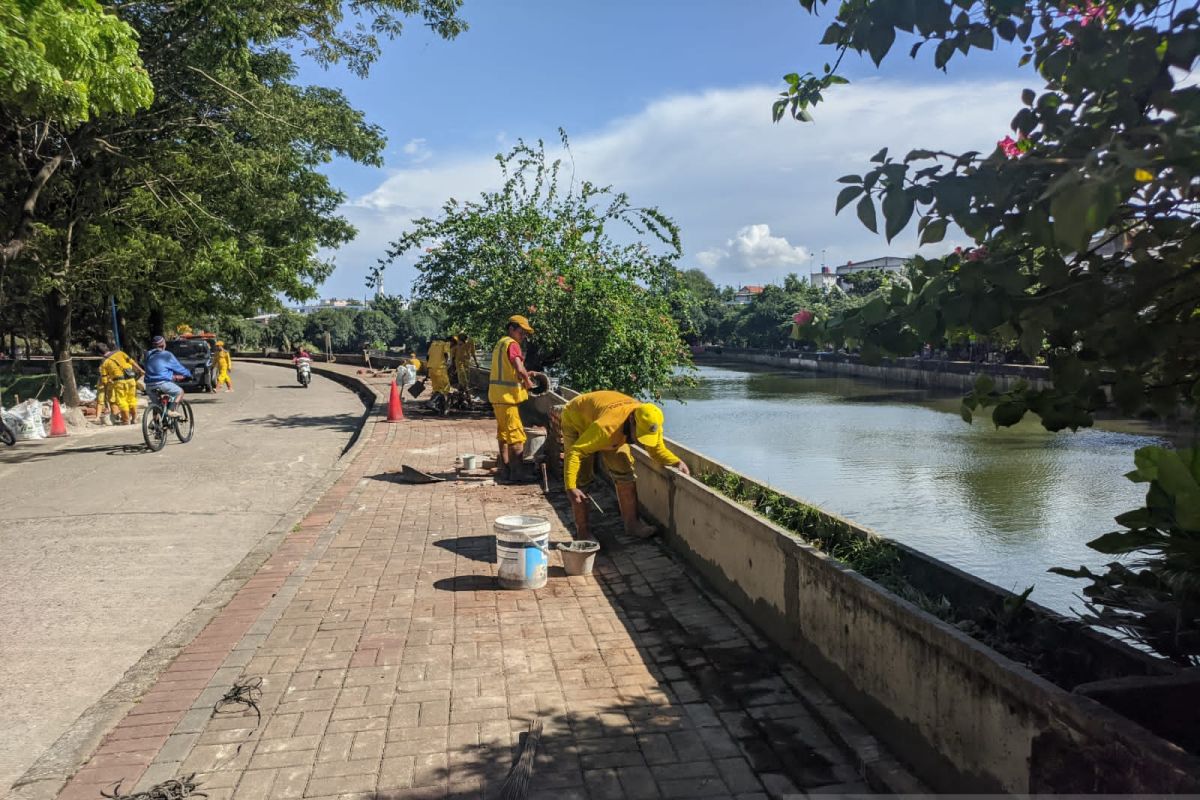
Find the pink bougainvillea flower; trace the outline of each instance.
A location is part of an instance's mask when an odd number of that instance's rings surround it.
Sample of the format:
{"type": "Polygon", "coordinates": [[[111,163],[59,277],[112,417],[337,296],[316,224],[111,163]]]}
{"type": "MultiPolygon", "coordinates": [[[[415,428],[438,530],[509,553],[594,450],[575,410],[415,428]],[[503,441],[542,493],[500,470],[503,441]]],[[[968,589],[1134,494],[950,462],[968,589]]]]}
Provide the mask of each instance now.
{"type": "Polygon", "coordinates": [[[972,262],[977,262],[985,259],[988,255],[988,249],[984,245],[967,252],[966,257],[967,261],[972,262]]]}
{"type": "Polygon", "coordinates": [[[1102,24],[1109,11],[1107,4],[1093,2],[1093,0],[1089,0],[1083,10],[1082,18],[1080,22],[1081,26],[1088,26],[1093,23],[1102,24]]]}
{"type": "Polygon", "coordinates": [[[812,321],[814,315],[811,311],[803,309],[793,315],[793,322],[801,326],[807,325],[808,323],[812,321]]]}
{"type": "Polygon", "coordinates": [[[1015,158],[1021,155],[1022,151],[1017,142],[1011,136],[1007,136],[997,142],[999,147],[1008,158],[1015,158]]]}

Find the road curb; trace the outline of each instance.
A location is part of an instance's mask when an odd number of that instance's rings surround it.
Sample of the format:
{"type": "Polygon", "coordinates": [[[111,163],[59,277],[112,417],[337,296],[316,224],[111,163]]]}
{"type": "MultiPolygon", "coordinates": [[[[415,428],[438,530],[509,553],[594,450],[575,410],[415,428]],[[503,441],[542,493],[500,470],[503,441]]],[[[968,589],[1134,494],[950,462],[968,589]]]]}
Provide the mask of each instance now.
{"type": "MultiPolygon", "coordinates": [[[[72,776],[86,763],[106,735],[156,682],[182,649],[196,637],[270,557],[293,529],[321,499],[354,460],[369,439],[382,407],[381,394],[363,380],[334,370],[313,368],[315,372],[350,388],[363,400],[365,409],[356,431],[338,459],[314,485],[255,545],[243,558],[202,600],[153,646],[97,701],[80,715],[57,740],[47,748],[2,796],[12,800],[53,800],[72,776]]],[[[280,366],[291,365],[263,359],[238,359],[246,362],[280,366]]]]}

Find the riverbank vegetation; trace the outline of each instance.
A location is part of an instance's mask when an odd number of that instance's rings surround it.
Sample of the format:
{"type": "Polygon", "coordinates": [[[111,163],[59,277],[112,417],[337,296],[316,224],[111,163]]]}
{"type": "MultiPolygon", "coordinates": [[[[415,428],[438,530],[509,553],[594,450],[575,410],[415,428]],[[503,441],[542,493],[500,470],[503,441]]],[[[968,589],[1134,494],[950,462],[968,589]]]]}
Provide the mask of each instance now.
{"type": "MultiPolygon", "coordinates": [[[[825,93],[846,82],[838,67],[848,53],[866,54],[880,66],[901,40],[914,58],[931,53],[935,65],[947,70],[956,58],[1006,41],[1020,51],[1019,66],[1033,64],[1036,87],[1021,91],[1009,132],[990,152],[878,151],[865,174],[845,176],[838,208],[853,206],[861,223],[890,240],[915,221],[923,243],[938,243],[952,225],[974,240],[974,247],[939,258],[916,258],[912,280],[828,319],[821,333],[832,341],[859,346],[867,359],[886,354],[905,355],[954,329],[1014,339],[1028,356],[1045,353],[1054,383],[1049,390],[1019,386],[1002,394],[983,381],[963,403],[964,418],[988,412],[996,425],[1011,426],[1033,411],[1048,430],[1087,428],[1098,411],[1112,405],[1125,412],[1193,413],[1200,396],[1200,217],[1196,213],[1200,144],[1200,93],[1188,78],[1200,51],[1200,12],[1193,5],[1153,0],[993,2],[926,0],[920,3],[865,2],[840,4],[823,38],[836,55],[819,73],[790,74],[774,109],[775,119],[811,120],[825,93]]],[[[1112,562],[1105,572],[1065,571],[1088,581],[1086,621],[1107,627],[1181,664],[1200,664],[1200,565],[1189,556],[1200,537],[1200,464],[1193,451],[1139,450],[1133,479],[1150,483],[1145,507],[1117,518],[1125,529],[1090,543],[1098,551],[1138,560],[1112,562]]],[[[829,5],[827,0],[800,0],[813,14],[829,5]]]]}
{"type": "Polygon", "coordinates": [[[919,588],[906,574],[901,551],[893,542],[855,529],[848,523],[793,498],[747,480],[735,473],[711,470],[697,476],[701,482],[732,500],[745,506],[901,598],[1066,688],[1071,688],[1082,679],[1070,665],[1071,659],[1067,653],[1051,654],[1038,642],[1026,601],[1033,589],[1029,587],[1021,594],[1007,597],[994,608],[958,608],[945,597],[919,588]]]}
{"type": "MultiPolygon", "coordinates": [[[[618,190],[575,177],[573,166],[548,156],[542,143],[521,143],[496,158],[503,186],[469,200],[448,199],[439,216],[415,220],[412,229],[396,240],[374,273],[376,286],[390,261],[415,252],[416,296],[440,305],[458,330],[481,342],[495,342],[509,314],[526,314],[537,333],[526,354],[531,368],[553,370],[577,390],[613,389],[637,396],[658,396],[676,381],[676,369],[691,365],[672,310],[680,305],[676,263],[682,251],[676,224],[657,208],[638,206],[618,190]]],[[[569,144],[564,132],[561,145],[569,158],[569,144]]]]}

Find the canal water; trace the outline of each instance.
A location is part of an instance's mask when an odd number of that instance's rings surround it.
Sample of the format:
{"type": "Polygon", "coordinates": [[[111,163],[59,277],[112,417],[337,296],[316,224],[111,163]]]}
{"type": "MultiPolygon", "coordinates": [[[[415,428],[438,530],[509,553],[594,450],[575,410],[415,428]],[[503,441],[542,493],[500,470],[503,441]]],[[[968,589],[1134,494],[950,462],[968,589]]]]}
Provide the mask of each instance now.
{"type": "Polygon", "coordinates": [[[1063,612],[1082,607],[1077,596],[1082,582],[1047,573],[1049,566],[1100,566],[1112,559],[1087,549],[1086,542],[1118,527],[1112,517],[1143,504],[1145,487],[1126,480],[1135,448],[1163,441],[1143,433],[1099,427],[1078,432],[1049,433],[1029,417],[1014,428],[998,430],[987,420],[966,424],[959,415],[960,396],[812,373],[707,365],[699,367],[698,386],[684,391],[681,401],[665,402],[667,435],[758,480],[927,553],[1017,593],[1032,584],[1034,601],[1063,612]]]}

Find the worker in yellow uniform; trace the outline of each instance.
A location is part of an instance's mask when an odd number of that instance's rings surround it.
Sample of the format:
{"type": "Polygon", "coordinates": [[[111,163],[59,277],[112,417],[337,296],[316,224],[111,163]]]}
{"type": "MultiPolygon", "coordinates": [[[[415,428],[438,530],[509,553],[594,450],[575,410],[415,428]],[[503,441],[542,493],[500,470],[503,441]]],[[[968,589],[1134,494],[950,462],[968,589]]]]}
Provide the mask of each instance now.
{"type": "Polygon", "coordinates": [[[426,367],[431,383],[432,391],[437,394],[448,394],[450,390],[449,370],[451,354],[451,344],[445,340],[437,339],[431,342],[427,356],[426,367]]]}
{"type": "Polygon", "coordinates": [[[460,391],[470,392],[470,370],[472,365],[477,366],[475,343],[465,333],[461,333],[452,338],[452,360],[458,385],[460,391]]]}
{"type": "Polygon", "coordinates": [[[564,485],[570,497],[578,538],[591,538],[586,494],[582,488],[593,480],[595,455],[599,454],[615,484],[620,512],[626,533],[641,538],[653,536],[655,529],[639,520],[634,465],[630,442],[637,441],[657,463],[667,466],[676,466],[682,474],[690,474],[687,465],[664,445],[663,412],[659,407],[614,391],[596,391],[577,396],[564,407],[561,418],[564,459],[564,485]]]}
{"type": "Polygon", "coordinates": [[[112,412],[120,416],[121,424],[132,424],[136,421],[137,403],[137,378],[145,374],[143,369],[124,352],[114,347],[109,347],[100,366],[100,385],[98,389],[97,407],[99,411],[106,402],[112,412]]]}
{"type": "Polygon", "coordinates": [[[218,371],[217,388],[223,385],[226,387],[225,391],[229,392],[233,391],[232,383],[230,376],[232,364],[231,355],[229,351],[225,349],[223,341],[216,341],[217,359],[216,357],[218,371]]]}
{"type": "Polygon", "coordinates": [[[497,435],[499,447],[498,467],[496,479],[498,483],[515,483],[532,482],[533,476],[524,472],[523,465],[523,452],[526,435],[517,406],[528,399],[533,383],[525,365],[521,344],[534,332],[527,318],[514,314],[508,321],[505,335],[500,338],[493,351],[490,367],[488,396],[497,420],[497,435]]]}

